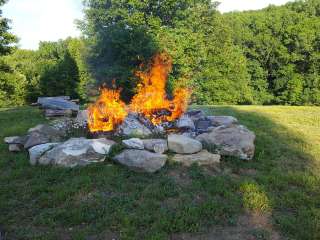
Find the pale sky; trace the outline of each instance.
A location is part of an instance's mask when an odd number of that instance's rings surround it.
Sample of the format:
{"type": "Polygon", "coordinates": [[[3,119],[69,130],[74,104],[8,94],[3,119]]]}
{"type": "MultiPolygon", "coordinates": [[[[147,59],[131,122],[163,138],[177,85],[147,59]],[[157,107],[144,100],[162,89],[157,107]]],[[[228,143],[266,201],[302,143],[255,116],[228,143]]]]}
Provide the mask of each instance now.
{"type": "MultiPolygon", "coordinates": [[[[12,32],[16,34],[20,39],[19,46],[26,49],[37,49],[40,41],[55,41],[66,38],[69,36],[79,36],[80,34],[75,25],[74,20],[82,18],[82,0],[10,0],[3,8],[4,16],[12,20],[12,32]]],[[[259,9],[266,7],[270,4],[281,5],[289,1],[287,0],[220,0],[221,4],[218,9],[222,12],[237,11],[259,9]]]]}

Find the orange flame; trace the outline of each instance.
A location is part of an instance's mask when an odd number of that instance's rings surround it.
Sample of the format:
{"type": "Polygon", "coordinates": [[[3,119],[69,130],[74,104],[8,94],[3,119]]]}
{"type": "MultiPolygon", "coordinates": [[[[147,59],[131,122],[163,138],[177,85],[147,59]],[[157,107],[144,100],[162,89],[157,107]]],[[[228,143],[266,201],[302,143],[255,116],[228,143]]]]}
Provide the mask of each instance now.
{"type": "Polygon", "coordinates": [[[180,117],[186,110],[189,97],[189,91],[186,89],[177,89],[174,93],[174,98],[172,101],[168,100],[165,89],[169,73],[171,72],[172,68],[172,60],[169,55],[165,53],[161,53],[156,55],[153,59],[153,63],[151,68],[149,72],[136,72],[137,76],[139,76],[142,81],[138,88],[138,94],[134,96],[130,105],[130,111],[140,113],[150,120],[155,126],[165,121],[172,121],[180,117]],[[160,113],[166,109],[170,114],[162,114],[160,113]]]}
{"type": "Polygon", "coordinates": [[[101,88],[101,94],[96,103],[90,105],[88,109],[89,115],[88,125],[91,132],[104,131],[104,132],[111,131],[115,128],[113,127],[122,123],[128,114],[126,110],[125,103],[120,100],[120,90],[112,90],[105,88],[101,88]]]}
{"type": "Polygon", "coordinates": [[[141,78],[141,82],[138,86],[138,93],[133,98],[128,108],[125,105],[120,99],[120,91],[111,90],[104,88],[97,102],[89,107],[89,128],[91,132],[102,131],[110,131],[123,122],[129,112],[139,113],[143,115],[151,121],[155,126],[166,121],[173,121],[177,119],[186,111],[190,94],[190,90],[183,88],[179,88],[174,91],[174,97],[172,101],[168,99],[165,89],[169,73],[172,71],[172,61],[169,55],[165,53],[161,53],[154,56],[150,70],[147,72],[137,72],[136,75],[141,78]]]}

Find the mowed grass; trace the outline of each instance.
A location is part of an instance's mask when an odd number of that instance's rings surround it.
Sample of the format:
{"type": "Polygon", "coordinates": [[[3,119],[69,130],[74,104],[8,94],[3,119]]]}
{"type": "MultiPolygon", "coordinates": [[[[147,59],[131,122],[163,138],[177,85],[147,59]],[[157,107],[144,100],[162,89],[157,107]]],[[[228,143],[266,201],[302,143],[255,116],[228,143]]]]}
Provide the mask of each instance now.
{"type": "Polygon", "coordinates": [[[221,169],[196,167],[186,168],[169,162],[164,169],[155,174],[147,174],[135,173],[114,163],[109,159],[104,163],[81,168],[65,169],[55,167],[29,166],[27,153],[11,154],[2,140],[5,136],[22,135],[31,127],[45,121],[37,109],[28,107],[0,110],[0,230],[6,232],[7,239],[174,239],[274,239],[274,231],[279,239],[290,239],[305,240],[320,239],[320,107],[285,107],[231,106],[227,107],[199,106],[209,114],[234,116],[257,134],[255,159],[247,162],[232,158],[223,158],[221,169]],[[253,228],[240,222],[248,215],[257,216],[265,216],[269,224],[256,224],[253,228]],[[238,238],[228,233],[236,230],[238,238]],[[239,231],[238,224],[244,226],[239,231]],[[221,229],[218,235],[215,229],[221,229]]]}

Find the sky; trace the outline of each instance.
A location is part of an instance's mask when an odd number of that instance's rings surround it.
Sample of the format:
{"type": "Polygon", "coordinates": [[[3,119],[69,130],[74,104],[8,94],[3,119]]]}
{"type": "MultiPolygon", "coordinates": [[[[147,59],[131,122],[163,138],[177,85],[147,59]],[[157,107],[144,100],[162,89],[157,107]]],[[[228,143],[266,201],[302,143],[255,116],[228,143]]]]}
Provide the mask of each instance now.
{"type": "MultiPolygon", "coordinates": [[[[69,36],[75,37],[81,35],[75,24],[75,19],[81,19],[83,15],[82,6],[82,0],[10,0],[3,8],[3,16],[12,20],[11,26],[12,28],[12,32],[18,36],[20,40],[19,45],[21,48],[28,49],[37,49],[40,41],[55,41],[66,38],[69,36]]],[[[285,4],[289,0],[220,0],[221,4],[218,9],[222,12],[237,11],[259,9],[266,7],[270,4],[279,5],[285,4]]]]}

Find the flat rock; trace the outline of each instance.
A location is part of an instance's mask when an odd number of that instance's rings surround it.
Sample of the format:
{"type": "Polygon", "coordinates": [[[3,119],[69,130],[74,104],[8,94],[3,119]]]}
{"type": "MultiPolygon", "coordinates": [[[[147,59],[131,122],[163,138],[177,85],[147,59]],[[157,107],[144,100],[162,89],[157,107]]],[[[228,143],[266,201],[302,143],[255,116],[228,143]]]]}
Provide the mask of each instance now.
{"type": "Polygon", "coordinates": [[[40,157],[46,152],[50,150],[54,147],[60,144],[58,143],[46,143],[48,144],[44,144],[38,145],[33,147],[28,150],[29,152],[29,160],[31,165],[35,165],[40,157]]]}
{"type": "Polygon", "coordinates": [[[37,103],[41,105],[42,104],[46,101],[54,99],[70,100],[71,99],[70,96],[57,96],[55,97],[38,97],[37,102],[37,103]]]}
{"type": "Polygon", "coordinates": [[[173,134],[172,134],[168,136],[168,144],[169,150],[170,150],[176,153],[185,154],[191,154],[196,153],[202,150],[202,145],[200,141],[181,135],[173,134]]]}
{"type": "Polygon", "coordinates": [[[142,140],[138,138],[130,138],[132,139],[124,140],[122,142],[123,144],[126,148],[135,149],[143,150],[144,148],[144,144],[142,140]]]}
{"type": "Polygon", "coordinates": [[[195,128],[195,126],[194,121],[187,115],[185,114],[181,116],[177,121],[177,127],[183,129],[187,129],[194,130],[195,128]]]}
{"type": "Polygon", "coordinates": [[[135,115],[133,114],[129,114],[124,121],[118,128],[117,133],[124,136],[129,136],[146,137],[151,135],[152,134],[151,130],[139,122],[135,115]]]}
{"type": "Polygon", "coordinates": [[[156,153],[160,153],[160,154],[164,153],[168,151],[168,147],[167,140],[163,139],[145,139],[143,140],[144,148],[150,151],[152,151],[156,153]]]}
{"type": "Polygon", "coordinates": [[[9,144],[9,151],[12,152],[21,152],[23,149],[23,145],[19,144],[9,144]]]}
{"type": "Polygon", "coordinates": [[[167,160],[167,156],[163,154],[154,153],[144,150],[131,150],[127,149],[118,155],[114,157],[114,160],[119,163],[126,166],[135,171],[140,172],[144,172],[153,173],[161,169],[165,164],[167,160]]]}
{"type": "Polygon", "coordinates": [[[63,99],[59,97],[46,97],[48,98],[43,98],[39,101],[38,99],[38,102],[42,107],[46,109],[59,110],[66,110],[79,111],[79,105],[78,105],[73,102],[63,99]]]}
{"type": "Polygon", "coordinates": [[[238,120],[235,118],[231,116],[207,116],[207,120],[208,119],[210,120],[212,125],[216,127],[223,126],[230,126],[238,123],[238,120]]]}
{"type": "Polygon", "coordinates": [[[27,139],[25,143],[24,144],[24,149],[28,149],[34,146],[51,142],[60,142],[63,138],[65,134],[65,132],[57,130],[51,126],[43,124],[40,124],[33,128],[29,129],[27,139]]]}
{"type": "Polygon", "coordinates": [[[220,162],[221,156],[217,154],[213,154],[207,151],[208,150],[203,150],[199,152],[199,153],[187,155],[176,154],[172,159],[174,162],[178,162],[185,166],[189,167],[190,166],[195,163],[201,166],[204,165],[212,165],[219,164],[220,162]]]}
{"type": "Polygon", "coordinates": [[[218,153],[222,155],[239,157],[241,159],[245,160],[249,160],[253,158],[255,149],[254,140],[255,142],[255,134],[242,125],[232,125],[228,127],[224,126],[218,127],[214,129],[209,133],[205,133],[200,135],[195,138],[201,141],[204,145],[214,149],[218,153]]]}
{"type": "Polygon", "coordinates": [[[57,165],[65,167],[69,167],[84,166],[94,163],[101,162],[105,160],[105,156],[109,153],[112,146],[117,143],[113,141],[105,139],[94,139],[76,138],[72,138],[48,151],[42,156],[39,158],[38,162],[43,165],[49,165],[47,164],[57,165]]]}

